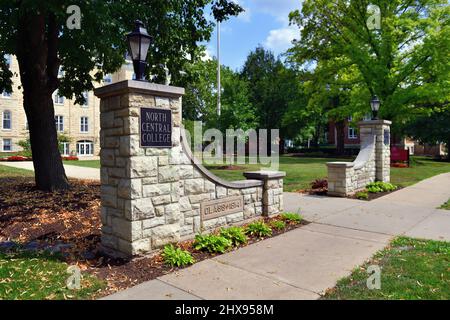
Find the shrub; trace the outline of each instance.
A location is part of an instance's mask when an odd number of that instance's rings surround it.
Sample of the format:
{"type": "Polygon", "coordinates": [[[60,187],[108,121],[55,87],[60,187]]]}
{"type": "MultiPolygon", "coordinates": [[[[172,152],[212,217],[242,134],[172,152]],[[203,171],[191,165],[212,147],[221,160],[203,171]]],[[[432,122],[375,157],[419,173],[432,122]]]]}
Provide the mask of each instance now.
{"type": "Polygon", "coordinates": [[[317,179],[311,183],[311,188],[314,189],[328,189],[328,181],[325,179],[317,179]]]}
{"type": "Polygon", "coordinates": [[[238,245],[247,243],[248,239],[245,233],[245,230],[241,227],[232,227],[228,228],[222,228],[219,235],[231,241],[234,246],[238,246],[238,245]]]}
{"type": "Polygon", "coordinates": [[[181,249],[180,248],[176,248],[171,244],[165,246],[162,255],[164,259],[165,263],[171,266],[183,267],[194,263],[196,261],[195,260],[189,252],[181,249]]]}
{"type": "Polygon", "coordinates": [[[31,161],[32,159],[28,157],[20,156],[10,156],[8,157],[2,158],[0,161],[16,162],[21,161],[31,161]]]}
{"type": "Polygon", "coordinates": [[[397,186],[393,185],[394,184],[379,181],[377,182],[369,183],[366,187],[367,191],[371,193],[389,192],[397,189],[397,186]]]}
{"type": "Polygon", "coordinates": [[[274,222],[273,220],[270,224],[271,227],[276,230],[282,230],[286,228],[286,223],[284,221],[276,220],[274,222]]]}
{"type": "Polygon", "coordinates": [[[283,213],[281,216],[282,220],[286,221],[290,223],[294,223],[297,224],[301,222],[302,218],[299,214],[293,213],[283,213]]]}
{"type": "Polygon", "coordinates": [[[26,157],[32,157],[31,145],[30,140],[28,137],[26,140],[20,140],[18,143],[19,146],[22,147],[23,150],[21,152],[22,155],[26,157]]]}
{"type": "Polygon", "coordinates": [[[78,161],[79,159],[78,157],[74,156],[65,156],[67,157],[62,157],[62,160],[67,161],[78,161]]]}
{"type": "Polygon", "coordinates": [[[257,221],[247,225],[246,229],[246,233],[252,236],[255,236],[260,238],[270,236],[272,235],[272,229],[263,221],[257,221]]]}
{"type": "Polygon", "coordinates": [[[196,235],[193,245],[196,250],[207,251],[211,253],[223,253],[227,250],[232,246],[232,241],[222,236],[210,234],[206,235],[200,235],[196,235]]]}
{"type": "Polygon", "coordinates": [[[369,198],[368,192],[366,191],[360,191],[355,194],[356,198],[362,200],[368,200],[369,198]]]}

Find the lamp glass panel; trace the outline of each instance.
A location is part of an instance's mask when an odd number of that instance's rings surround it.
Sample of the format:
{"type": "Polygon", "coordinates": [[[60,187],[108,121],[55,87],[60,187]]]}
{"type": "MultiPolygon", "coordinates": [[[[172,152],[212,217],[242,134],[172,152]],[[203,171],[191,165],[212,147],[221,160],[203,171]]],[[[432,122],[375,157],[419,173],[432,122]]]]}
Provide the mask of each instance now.
{"type": "Polygon", "coordinates": [[[147,56],[148,51],[150,44],[150,38],[144,37],[142,37],[141,40],[141,46],[140,59],[145,61],[147,56]]]}
{"type": "Polygon", "coordinates": [[[132,60],[138,60],[140,59],[139,44],[140,40],[140,36],[138,35],[134,35],[129,37],[129,43],[131,52],[132,60]]]}

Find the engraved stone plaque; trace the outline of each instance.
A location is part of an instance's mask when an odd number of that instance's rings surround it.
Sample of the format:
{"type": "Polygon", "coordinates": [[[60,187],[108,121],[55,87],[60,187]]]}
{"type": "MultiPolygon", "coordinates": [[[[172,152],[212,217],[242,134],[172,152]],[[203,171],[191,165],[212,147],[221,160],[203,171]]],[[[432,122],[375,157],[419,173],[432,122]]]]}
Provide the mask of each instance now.
{"type": "Polygon", "coordinates": [[[243,196],[234,196],[232,197],[228,197],[226,198],[207,201],[201,203],[201,214],[202,220],[207,220],[217,218],[226,215],[241,212],[243,211],[243,196]]]}
{"type": "Polygon", "coordinates": [[[153,147],[168,148],[172,147],[172,115],[171,110],[160,109],[154,108],[141,108],[140,121],[140,143],[141,147],[153,147]]]}

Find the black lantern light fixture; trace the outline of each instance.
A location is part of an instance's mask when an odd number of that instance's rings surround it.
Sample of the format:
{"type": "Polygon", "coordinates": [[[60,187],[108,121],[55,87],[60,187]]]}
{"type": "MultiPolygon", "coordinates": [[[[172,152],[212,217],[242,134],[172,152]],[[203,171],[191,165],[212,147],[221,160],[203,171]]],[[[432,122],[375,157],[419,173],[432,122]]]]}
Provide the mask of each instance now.
{"type": "Polygon", "coordinates": [[[152,37],[149,35],[142,22],[136,19],[135,24],[135,28],[132,32],[127,35],[129,50],[133,63],[136,80],[145,81],[145,76],[146,60],[150,44],[151,44],[152,37]]]}
{"type": "Polygon", "coordinates": [[[380,106],[381,103],[377,96],[375,96],[377,95],[373,96],[371,102],[370,101],[372,112],[372,120],[378,120],[378,113],[380,106]]]}

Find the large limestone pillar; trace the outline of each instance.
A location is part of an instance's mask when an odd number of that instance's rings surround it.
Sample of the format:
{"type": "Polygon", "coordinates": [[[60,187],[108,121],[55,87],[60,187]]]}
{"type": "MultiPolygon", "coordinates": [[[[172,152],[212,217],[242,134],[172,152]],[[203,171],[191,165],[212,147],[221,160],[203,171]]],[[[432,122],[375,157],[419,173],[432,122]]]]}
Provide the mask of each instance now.
{"type": "Polygon", "coordinates": [[[100,107],[101,111],[100,156],[101,161],[102,243],[103,248],[107,253],[117,256],[128,256],[148,252],[168,242],[177,241],[180,237],[179,178],[176,165],[170,165],[177,160],[173,158],[174,150],[180,150],[181,98],[185,89],[137,81],[122,81],[95,90],[95,95],[101,99],[100,107]],[[141,129],[142,107],[168,111],[172,116],[171,138],[171,147],[141,147],[141,129]]]}

